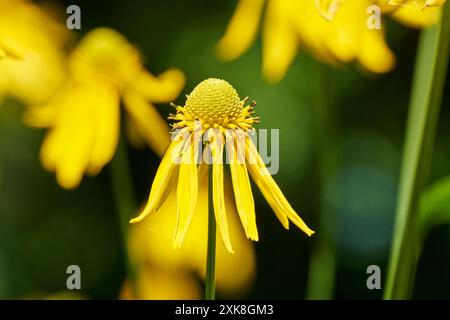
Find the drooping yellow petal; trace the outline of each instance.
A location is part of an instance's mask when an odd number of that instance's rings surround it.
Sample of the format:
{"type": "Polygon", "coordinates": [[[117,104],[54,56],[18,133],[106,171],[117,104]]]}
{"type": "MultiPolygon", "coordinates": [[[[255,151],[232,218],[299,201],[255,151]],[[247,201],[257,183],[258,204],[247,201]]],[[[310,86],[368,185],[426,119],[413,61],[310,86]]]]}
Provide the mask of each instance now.
{"type": "Polygon", "coordinates": [[[156,173],[151,189],[147,205],[138,217],[131,219],[130,223],[136,223],[142,220],[152,213],[159,209],[169,194],[171,189],[175,186],[176,180],[178,173],[178,164],[176,163],[176,159],[180,154],[186,140],[183,133],[181,131],[170,145],[156,173]]]}
{"type": "Polygon", "coordinates": [[[181,161],[177,189],[177,223],[176,230],[173,242],[173,247],[178,248],[180,247],[187,233],[196,209],[198,193],[198,176],[196,159],[198,150],[198,142],[194,140],[193,134],[189,138],[182,156],[181,161]]]}
{"type": "Polygon", "coordinates": [[[60,148],[67,145],[65,143],[70,143],[71,147],[60,152],[65,155],[60,157],[56,168],[56,180],[60,186],[66,189],[72,189],[78,187],[88,166],[89,162],[89,152],[93,142],[88,130],[81,130],[76,140],[74,136],[66,138],[59,146],[60,148]]]}
{"type": "Polygon", "coordinates": [[[390,71],[394,68],[396,61],[395,56],[388,46],[384,40],[383,30],[367,30],[361,40],[361,50],[359,56],[359,62],[369,70],[376,73],[384,73],[390,71]]]}
{"type": "Polygon", "coordinates": [[[357,59],[361,48],[361,39],[367,30],[368,31],[366,22],[368,18],[366,11],[367,9],[367,5],[366,1],[356,0],[350,0],[347,4],[341,8],[334,19],[330,22],[325,21],[326,25],[324,30],[322,30],[322,42],[327,46],[329,51],[334,55],[336,60],[344,62],[351,62],[357,59]]]}
{"type": "MultiPolygon", "coordinates": [[[[259,168],[257,164],[252,162],[251,160],[247,158],[249,162],[247,165],[247,167],[254,181],[260,190],[266,200],[270,206],[274,211],[277,217],[285,229],[289,229],[289,221],[286,215],[281,208],[279,204],[277,204],[275,199],[271,193],[271,191],[265,180],[261,178],[261,173],[259,172],[259,168]]],[[[246,157],[252,156],[249,152],[247,147],[246,157]]]]}
{"type": "Polygon", "coordinates": [[[133,92],[128,92],[124,97],[124,105],[127,112],[134,125],[136,130],[151,148],[153,150],[162,158],[170,143],[169,129],[166,123],[155,107],[146,101],[140,96],[133,92]]]}
{"type": "Polygon", "coordinates": [[[120,124],[120,99],[118,91],[111,82],[99,80],[91,82],[90,90],[86,93],[90,94],[89,100],[89,104],[91,111],[91,120],[96,124],[95,135],[93,135],[94,143],[92,147],[88,169],[88,174],[95,175],[113,158],[118,143],[120,124]]]}
{"type": "Polygon", "coordinates": [[[224,188],[223,165],[223,148],[224,146],[222,133],[212,129],[212,132],[210,142],[213,164],[212,175],[213,209],[214,207],[215,217],[222,240],[225,246],[229,252],[234,252],[232,248],[229,232],[226,209],[225,207],[224,188]]]}
{"type": "Polygon", "coordinates": [[[258,27],[265,0],[239,0],[238,5],[224,35],[219,42],[217,46],[217,52],[220,58],[226,61],[229,61],[237,58],[247,50],[253,42],[256,37],[258,27]]]}
{"type": "Polygon", "coordinates": [[[60,151],[57,147],[59,140],[59,136],[56,131],[56,128],[46,133],[40,149],[40,154],[39,154],[42,165],[47,171],[54,171],[60,151]]]}
{"type": "Polygon", "coordinates": [[[230,155],[230,168],[236,205],[239,216],[247,237],[255,241],[258,241],[258,233],[256,223],[255,207],[251,187],[245,162],[245,159],[240,159],[238,156],[238,150],[243,147],[242,154],[243,155],[245,151],[245,145],[240,145],[237,141],[236,135],[234,135],[233,139],[227,143],[228,154],[230,155]]]}
{"type": "Polygon", "coordinates": [[[185,84],[185,79],[184,75],[180,70],[174,69],[170,69],[157,76],[152,75],[148,72],[140,72],[132,86],[133,90],[137,92],[143,98],[154,103],[165,103],[176,99],[185,84]]]}
{"type": "Polygon", "coordinates": [[[91,117],[92,115],[90,95],[86,93],[91,86],[71,83],[62,90],[61,97],[58,101],[60,110],[57,114],[56,124],[51,129],[47,135],[42,146],[40,155],[44,167],[50,171],[55,171],[58,183],[64,188],[71,189],[79,185],[83,175],[89,164],[91,154],[95,139],[95,132],[97,125],[96,120],[91,117]],[[70,92],[70,96],[65,93],[70,92]]]}
{"type": "Polygon", "coordinates": [[[77,187],[86,171],[92,175],[97,174],[112,158],[116,149],[118,137],[120,116],[119,111],[119,97],[117,91],[108,80],[95,77],[83,83],[77,83],[69,80],[67,83],[48,105],[41,107],[33,107],[29,109],[25,117],[25,121],[46,127],[50,127],[50,131],[47,135],[41,149],[41,159],[44,167],[50,171],[55,171],[58,183],[63,187],[69,189],[77,187]]]}
{"type": "Polygon", "coordinates": [[[269,1],[267,8],[266,18],[262,35],[263,43],[263,73],[267,80],[274,82],[278,82],[283,78],[292,62],[297,52],[298,44],[298,36],[294,31],[289,17],[291,8],[290,5],[290,0],[279,0],[275,1],[269,1]]]}
{"type": "Polygon", "coordinates": [[[253,143],[249,137],[246,141],[247,152],[246,153],[249,163],[248,167],[253,179],[257,185],[283,225],[287,229],[289,225],[288,222],[288,218],[290,220],[298,227],[308,235],[311,236],[314,232],[309,228],[292,208],[286,199],[268,171],[264,163],[258,153],[253,143]],[[256,163],[252,160],[256,159],[256,163]]]}
{"type": "Polygon", "coordinates": [[[89,157],[89,148],[91,143],[89,131],[84,128],[77,133],[77,138],[67,130],[57,128],[49,132],[45,138],[40,153],[40,157],[43,165],[47,170],[56,172],[56,178],[59,185],[66,189],[72,189],[78,186],[88,165],[89,157]],[[68,144],[72,148],[66,148],[68,144]]]}

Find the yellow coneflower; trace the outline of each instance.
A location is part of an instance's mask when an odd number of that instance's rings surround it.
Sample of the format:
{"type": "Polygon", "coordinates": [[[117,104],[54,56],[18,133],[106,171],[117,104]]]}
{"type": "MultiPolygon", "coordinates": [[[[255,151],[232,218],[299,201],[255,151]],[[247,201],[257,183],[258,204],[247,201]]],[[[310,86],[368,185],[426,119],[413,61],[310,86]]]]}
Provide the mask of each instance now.
{"type": "Polygon", "coordinates": [[[12,96],[29,105],[43,103],[53,94],[64,78],[65,53],[63,49],[69,37],[69,32],[63,24],[57,21],[49,14],[45,8],[27,0],[0,0],[0,102],[4,96],[12,96]]]}
{"type": "Polygon", "coordinates": [[[180,247],[185,237],[194,214],[197,202],[200,177],[207,173],[207,162],[212,163],[212,194],[215,217],[222,240],[228,251],[233,252],[228,227],[227,213],[225,208],[223,163],[224,149],[226,147],[229,159],[231,175],[237,210],[247,238],[258,241],[254,202],[248,172],[249,172],[283,226],[288,229],[290,220],[308,235],[315,233],[303,221],[292,208],[271,176],[256,149],[250,135],[258,118],[253,116],[255,103],[245,105],[248,98],[241,100],[233,87],[224,80],[211,78],[203,81],[190,93],[184,106],[175,106],[177,112],[169,118],[177,121],[173,126],[176,134],[159,167],[152,185],[149,198],[146,206],[139,216],[131,220],[131,223],[139,222],[159,209],[173,189],[177,187],[177,224],[173,241],[173,247],[180,247]],[[201,161],[197,161],[200,154],[201,138],[206,139],[205,152],[201,161]],[[206,154],[212,157],[204,159],[206,154]]]}
{"type": "Polygon", "coordinates": [[[25,116],[26,122],[30,125],[49,129],[41,149],[41,158],[43,165],[47,170],[55,172],[58,183],[65,188],[77,187],[85,173],[95,175],[112,159],[117,146],[120,127],[120,105],[122,99],[127,123],[135,136],[137,135],[145,140],[156,153],[163,154],[170,141],[167,135],[169,128],[152,104],[169,101],[175,99],[184,85],[184,75],[178,70],[169,70],[156,77],[149,73],[142,64],[138,50],[116,31],[105,28],[99,28],[88,33],[74,50],[68,59],[68,76],[64,85],[47,105],[29,108],[25,116]]]}
{"type": "Polygon", "coordinates": [[[388,4],[388,0],[240,0],[224,35],[218,43],[217,50],[219,57],[226,61],[234,60],[246,52],[257,37],[260,21],[265,10],[262,32],[262,51],[263,61],[262,72],[267,80],[275,82],[283,78],[297,53],[301,49],[307,49],[321,60],[332,64],[356,62],[371,72],[380,73],[390,71],[395,63],[395,57],[384,40],[384,29],[371,29],[367,27],[369,15],[368,9],[370,5],[377,4],[386,12],[390,12],[393,17],[411,26],[420,27],[429,25],[437,20],[439,8],[430,8],[432,2],[436,5],[443,1],[422,1],[426,5],[421,8],[405,3],[401,5],[394,5],[388,4]]]}

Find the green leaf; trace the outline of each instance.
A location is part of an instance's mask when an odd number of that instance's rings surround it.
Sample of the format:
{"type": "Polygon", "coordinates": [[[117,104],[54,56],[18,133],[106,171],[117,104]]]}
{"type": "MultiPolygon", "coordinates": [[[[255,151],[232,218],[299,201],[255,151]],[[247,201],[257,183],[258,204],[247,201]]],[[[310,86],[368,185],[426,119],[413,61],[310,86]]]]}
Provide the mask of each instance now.
{"type": "Polygon", "coordinates": [[[400,177],[394,233],[384,299],[403,299],[411,297],[417,260],[417,252],[416,235],[418,219],[419,200],[424,186],[426,182],[431,161],[435,135],[444,88],[449,55],[450,37],[450,2],[443,7],[439,23],[422,32],[417,55],[409,111],[400,177]]]}
{"type": "Polygon", "coordinates": [[[420,205],[418,221],[418,234],[420,243],[424,240],[428,232],[433,228],[439,225],[446,224],[450,224],[450,176],[441,179],[434,183],[423,193],[420,201],[420,205]]]}

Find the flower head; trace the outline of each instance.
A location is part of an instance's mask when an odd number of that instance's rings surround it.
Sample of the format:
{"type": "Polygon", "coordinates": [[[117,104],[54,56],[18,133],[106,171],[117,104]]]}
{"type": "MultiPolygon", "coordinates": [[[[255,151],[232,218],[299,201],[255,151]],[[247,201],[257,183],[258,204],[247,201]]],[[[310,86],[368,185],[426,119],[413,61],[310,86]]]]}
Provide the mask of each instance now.
{"type": "Polygon", "coordinates": [[[247,238],[258,241],[254,201],[248,174],[249,171],[253,179],[285,228],[289,228],[289,219],[308,235],[314,234],[292,208],[273,179],[256,149],[250,135],[253,131],[253,124],[258,122],[258,118],[253,116],[255,103],[246,106],[247,98],[241,100],[233,87],[224,80],[211,78],[200,83],[187,98],[185,106],[175,106],[177,113],[169,117],[177,122],[173,124],[175,136],[159,167],[152,185],[147,205],[138,217],[131,220],[132,223],[139,222],[152,213],[158,211],[167,198],[172,189],[177,188],[177,211],[178,220],[173,241],[173,247],[180,247],[186,235],[193,217],[197,203],[199,184],[207,173],[207,163],[212,164],[212,194],[215,216],[223,242],[228,251],[233,252],[229,233],[224,191],[223,157],[225,149],[228,156],[237,211],[247,238]],[[204,143],[205,149],[203,155],[200,150],[204,143]]]}
{"type": "Polygon", "coordinates": [[[223,133],[226,128],[233,129],[239,128],[245,130],[252,128],[253,124],[259,121],[259,117],[253,117],[253,109],[255,103],[245,106],[247,98],[241,101],[235,89],[225,80],[211,78],[201,82],[187,97],[186,103],[184,107],[175,107],[177,111],[177,115],[171,115],[169,119],[180,121],[173,125],[173,129],[180,129],[187,127],[192,131],[197,120],[201,123],[203,131],[209,128],[213,128],[220,129],[223,133]]]}
{"type": "Polygon", "coordinates": [[[167,136],[168,128],[165,122],[151,103],[166,102],[176,98],[184,84],[184,76],[179,70],[169,70],[157,77],[153,76],[144,68],[138,50],[116,31],[105,28],[99,28],[88,33],[70,55],[68,63],[68,75],[66,81],[47,105],[29,108],[25,116],[26,122],[30,125],[49,129],[41,150],[41,159],[45,168],[56,173],[58,183],[65,188],[77,187],[85,173],[95,175],[110,161],[114,154],[117,145],[120,126],[120,105],[122,100],[125,111],[128,128],[134,138],[138,137],[144,140],[159,154],[163,154],[170,141],[167,136]]]}

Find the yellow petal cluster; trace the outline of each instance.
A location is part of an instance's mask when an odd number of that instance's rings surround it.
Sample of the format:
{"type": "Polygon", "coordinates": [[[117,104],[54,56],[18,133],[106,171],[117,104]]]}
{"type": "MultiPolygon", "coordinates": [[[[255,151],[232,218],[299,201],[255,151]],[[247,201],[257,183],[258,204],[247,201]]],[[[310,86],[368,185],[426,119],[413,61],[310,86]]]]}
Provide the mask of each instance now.
{"type": "Polygon", "coordinates": [[[156,77],[144,68],[138,50],[116,31],[106,28],[99,28],[88,33],[80,42],[68,58],[68,74],[64,84],[47,104],[29,108],[25,116],[26,122],[31,126],[47,128],[48,131],[41,149],[41,159],[44,167],[48,170],[56,173],[57,182],[64,188],[73,188],[78,186],[84,174],[95,175],[113,158],[118,142],[121,115],[120,107],[123,102],[125,118],[132,130],[133,136],[144,140],[157,154],[162,154],[169,144],[168,127],[154,107],[153,103],[167,102],[177,97],[184,84],[184,76],[180,71],[173,69],[167,71],[156,77]]]}
{"type": "Polygon", "coordinates": [[[378,5],[386,15],[388,13],[396,19],[410,26],[423,27],[433,23],[437,20],[438,6],[442,4],[444,0],[412,1],[371,0],[239,0],[237,7],[223,36],[216,47],[219,57],[226,61],[235,59],[248,50],[257,37],[260,23],[261,24],[263,59],[262,72],[267,80],[275,82],[283,78],[296,55],[301,50],[307,50],[321,60],[332,64],[356,62],[368,70],[377,73],[383,73],[391,70],[395,63],[395,58],[385,41],[383,25],[380,29],[366,27],[371,13],[370,5],[378,5]]]}

